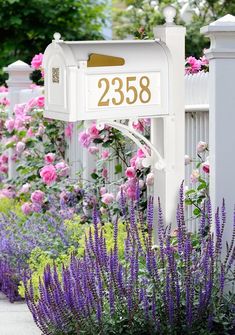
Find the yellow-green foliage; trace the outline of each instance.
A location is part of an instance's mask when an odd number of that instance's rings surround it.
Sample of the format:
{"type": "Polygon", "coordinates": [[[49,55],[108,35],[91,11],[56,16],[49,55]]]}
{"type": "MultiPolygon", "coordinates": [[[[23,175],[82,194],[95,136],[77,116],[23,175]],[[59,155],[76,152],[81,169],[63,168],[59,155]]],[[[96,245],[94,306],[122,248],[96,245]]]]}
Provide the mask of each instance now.
{"type": "MultiPolygon", "coordinates": [[[[61,254],[55,259],[53,256],[53,250],[49,251],[44,251],[39,248],[35,248],[31,254],[29,261],[30,270],[32,271],[31,279],[35,292],[39,292],[37,290],[39,283],[39,279],[43,277],[44,268],[47,264],[51,265],[55,264],[58,269],[59,274],[63,263],[66,266],[69,262],[72,253],[76,255],[81,257],[84,253],[85,243],[85,236],[89,234],[90,228],[94,232],[93,226],[86,224],[81,224],[79,216],[75,216],[72,220],[66,220],[65,225],[67,230],[70,235],[71,241],[71,245],[66,253],[61,254]]],[[[119,220],[118,229],[118,239],[119,257],[122,258],[124,257],[124,241],[126,237],[126,224],[120,221],[119,220]]],[[[106,225],[99,225],[99,229],[102,229],[105,239],[106,239],[108,251],[114,246],[113,235],[113,224],[109,223],[104,224],[106,225]]],[[[19,287],[19,294],[24,298],[25,291],[23,283],[21,283],[19,287]]]]}
{"type": "MultiPolygon", "coordinates": [[[[84,252],[85,244],[85,236],[88,236],[90,228],[93,234],[94,230],[94,229],[93,225],[86,224],[82,224],[81,225],[79,216],[77,216],[72,219],[74,220],[69,220],[65,221],[65,224],[70,234],[73,241],[74,242],[78,243],[79,246],[77,250],[77,254],[78,256],[82,256],[84,252]]],[[[106,239],[108,251],[109,251],[113,248],[114,244],[113,237],[113,224],[111,223],[106,223],[103,225],[99,225],[99,229],[102,229],[105,239],[106,239]]],[[[118,239],[119,255],[121,258],[124,254],[124,241],[126,237],[126,224],[120,221],[119,220],[118,227],[118,239]]]]}
{"type": "MultiPolygon", "coordinates": [[[[94,230],[93,225],[85,224],[80,224],[80,216],[76,216],[71,220],[65,221],[66,228],[71,235],[71,238],[73,242],[79,245],[77,252],[77,256],[82,256],[84,252],[85,244],[85,236],[88,236],[90,228],[93,234],[94,230]]],[[[99,229],[102,229],[105,239],[106,239],[108,251],[112,249],[114,245],[113,236],[113,223],[106,223],[103,225],[99,225],[99,229]]],[[[126,237],[126,224],[119,220],[118,227],[118,239],[119,257],[122,257],[124,254],[124,241],[126,237]]]]}
{"type": "MultiPolygon", "coordinates": [[[[69,263],[70,255],[75,251],[74,247],[70,247],[67,252],[66,254],[61,254],[55,259],[53,259],[52,255],[48,252],[44,251],[37,247],[32,251],[29,261],[29,265],[30,269],[32,272],[31,278],[32,282],[35,292],[39,293],[38,292],[39,281],[41,277],[42,279],[43,277],[44,269],[49,263],[52,267],[54,263],[56,265],[58,269],[59,274],[63,263],[65,266],[69,263]]],[[[23,298],[25,294],[25,290],[23,282],[22,281],[19,286],[19,293],[23,298]]]]}
{"type": "Polygon", "coordinates": [[[26,218],[21,209],[21,204],[13,199],[5,198],[1,198],[0,201],[0,213],[3,213],[7,215],[10,212],[14,212],[18,217],[22,218],[22,220],[26,218]]]}

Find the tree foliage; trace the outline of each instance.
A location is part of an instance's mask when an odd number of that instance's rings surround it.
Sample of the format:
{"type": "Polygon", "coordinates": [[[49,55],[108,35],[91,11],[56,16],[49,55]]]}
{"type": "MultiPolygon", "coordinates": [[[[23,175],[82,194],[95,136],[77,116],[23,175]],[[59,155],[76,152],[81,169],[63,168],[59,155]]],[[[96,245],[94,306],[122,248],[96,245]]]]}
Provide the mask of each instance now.
{"type": "Polygon", "coordinates": [[[136,38],[153,38],[153,29],[156,25],[163,24],[164,20],[162,14],[162,10],[166,5],[174,3],[177,10],[176,24],[185,25],[187,29],[186,40],[186,56],[192,55],[199,58],[202,55],[203,49],[209,46],[209,40],[200,34],[200,28],[208,24],[229,13],[230,14],[235,15],[235,1],[227,0],[187,0],[191,8],[195,12],[190,23],[186,24],[182,19],[180,13],[182,6],[186,1],[159,0],[160,1],[144,0],[135,1],[131,0],[123,0],[123,8],[114,10],[115,32],[117,37],[124,38],[130,35],[136,38]]]}
{"type": "Polygon", "coordinates": [[[98,1],[94,0],[83,0],[81,1],[73,0],[0,0],[0,42],[1,46],[0,57],[0,68],[20,59],[29,63],[34,54],[44,51],[45,47],[49,44],[52,39],[55,32],[60,32],[63,38],[69,40],[77,40],[98,39],[102,39],[101,29],[105,22],[105,5],[106,1],[102,0],[98,1]]]}

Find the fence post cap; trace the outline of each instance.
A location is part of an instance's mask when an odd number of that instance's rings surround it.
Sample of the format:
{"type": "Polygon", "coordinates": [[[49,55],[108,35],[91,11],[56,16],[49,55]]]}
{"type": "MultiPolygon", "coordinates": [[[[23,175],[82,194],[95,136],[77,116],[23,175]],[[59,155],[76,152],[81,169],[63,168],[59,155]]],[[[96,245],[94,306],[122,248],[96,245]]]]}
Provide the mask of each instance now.
{"type": "Polygon", "coordinates": [[[235,32],[235,16],[231,15],[232,14],[227,14],[221,18],[211,23],[207,26],[205,26],[200,29],[201,33],[205,35],[209,35],[218,32],[225,32],[229,31],[231,32],[235,32]]]}
{"type": "Polygon", "coordinates": [[[176,8],[174,6],[170,5],[169,5],[165,7],[164,7],[163,11],[163,15],[165,19],[165,25],[175,25],[174,21],[176,14],[176,8]]]}
{"type": "Polygon", "coordinates": [[[5,72],[22,71],[27,72],[25,71],[32,72],[32,68],[26,63],[20,60],[16,60],[18,61],[12,63],[6,67],[4,69],[5,72]]]}

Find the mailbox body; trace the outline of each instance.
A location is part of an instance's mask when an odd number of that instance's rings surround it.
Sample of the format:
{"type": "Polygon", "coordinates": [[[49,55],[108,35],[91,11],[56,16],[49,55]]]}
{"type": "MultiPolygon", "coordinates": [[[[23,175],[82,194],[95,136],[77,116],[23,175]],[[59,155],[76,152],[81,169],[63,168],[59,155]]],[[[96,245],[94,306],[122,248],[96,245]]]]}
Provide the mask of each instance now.
{"type": "Polygon", "coordinates": [[[166,46],[158,41],[152,40],[150,41],[96,41],[76,42],[53,41],[47,48],[44,55],[45,85],[45,117],[72,122],[83,120],[125,119],[130,118],[163,116],[172,113],[169,104],[171,92],[170,78],[171,72],[171,58],[166,46]],[[124,60],[124,64],[116,66],[88,66],[89,57],[94,54],[116,57],[124,60]]]}

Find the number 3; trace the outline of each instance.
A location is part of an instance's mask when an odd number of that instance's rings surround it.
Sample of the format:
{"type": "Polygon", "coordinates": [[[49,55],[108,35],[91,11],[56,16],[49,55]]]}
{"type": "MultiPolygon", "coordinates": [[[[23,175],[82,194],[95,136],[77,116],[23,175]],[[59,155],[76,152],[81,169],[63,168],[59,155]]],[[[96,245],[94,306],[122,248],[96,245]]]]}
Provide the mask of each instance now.
{"type": "Polygon", "coordinates": [[[120,96],[120,100],[118,101],[114,98],[112,98],[112,101],[114,105],[119,105],[123,103],[124,99],[124,94],[122,90],[123,86],[123,80],[122,82],[121,78],[116,77],[112,79],[112,85],[115,85],[116,80],[119,84],[118,88],[115,89],[115,92],[118,92],[120,96]]]}

